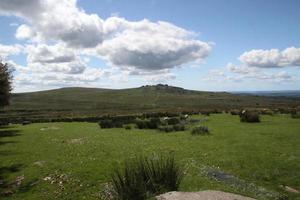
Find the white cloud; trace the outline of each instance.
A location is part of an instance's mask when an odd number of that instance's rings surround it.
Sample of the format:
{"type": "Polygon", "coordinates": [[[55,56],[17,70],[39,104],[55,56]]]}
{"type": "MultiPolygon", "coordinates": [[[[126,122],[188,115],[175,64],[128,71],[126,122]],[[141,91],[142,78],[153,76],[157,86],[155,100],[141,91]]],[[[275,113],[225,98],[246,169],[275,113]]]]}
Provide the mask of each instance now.
{"type": "Polygon", "coordinates": [[[216,81],[220,82],[229,81],[239,82],[246,81],[260,81],[264,82],[266,81],[271,82],[275,82],[279,83],[288,82],[295,80],[295,78],[287,73],[286,71],[282,71],[274,73],[271,73],[260,68],[252,68],[245,66],[236,66],[229,62],[225,68],[215,69],[209,70],[208,74],[203,78],[203,80],[208,81],[216,81]]]}
{"type": "Polygon", "coordinates": [[[102,20],[97,14],[86,14],[83,10],[76,7],[76,0],[30,0],[27,5],[20,0],[7,1],[9,0],[0,1],[0,12],[19,16],[25,18],[31,26],[22,24],[17,30],[16,35],[17,39],[26,39],[38,37],[38,40],[56,40],[65,42],[70,47],[97,47],[97,54],[116,66],[125,67],[129,66],[141,69],[153,70],[157,70],[176,67],[187,63],[200,61],[207,57],[210,52],[211,48],[209,44],[192,38],[195,34],[191,32],[167,22],[159,21],[155,23],[145,19],[140,21],[132,22],[119,17],[111,17],[106,20],[102,20]],[[29,7],[33,10],[31,13],[29,7]]]}
{"type": "MultiPolygon", "coordinates": [[[[26,1],[20,0],[2,0],[0,3],[0,13],[5,14],[18,16],[26,19],[33,28],[37,31],[39,35],[45,39],[51,39],[63,41],[70,46],[77,47],[94,47],[102,42],[102,20],[96,14],[86,14],[83,10],[76,7],[76,0],[30,0],[26,1]]],[[[19,27],[18,31],[23,30],[24,32],[24,27],[19,27]]],[[[22,36],[22,34],[17,34],[17,36],[22,36]]],[[[28,31],[28,27],[26,27],[26,31],[28,31]]]]}
{"type": "Polygon", "coordinates": [[[22,52],[23,47],[20,45],[4,45],[0,44],[0,57],[1,59],[5,59],[7,57],[12,55],[16,55],[22,52]]]}
{"type": "Polygon", "coordinates": [[[300,66],[300,48],[290,47],[282,51],[278,50],[279,49],[263,50],[253,50],[243,53],[239,58],[240,61],[245,65],[250,67],[269,68],[276,68],[294,66],[300,66]]]}
{"type": "Polygon", "coordinates": [[[79,55],[76,54],[75,50],[67,47],[63,44],[59,43],[51,46],[43,44],[36,45],[28,45],[26,48],[26,52],[28,53],[27,60],[28,70],[41,73],[46,72],[53,72],[69,74],[79,74],[84,72],[87,67],[85,62],[81,59],[79,55]]]}
{"type": "Polygon", "coordinates": [[[36,35],[36,33],[32,28],[25,24],[20,25],[17,29],[16,34],[15,32],[15,37],[20,40],[26,40],[34,38],[36,35]]]}
{"type": "Polygon", "coordinates": [[[158,70],[171,68],[192,62],[198,62],[207,57],[211,50],[211,46],[207,43],[197,40],[191,39],[192,33],[166,22],[160,22],[154,23],[147,20],[143,20],[138,22],[130,22],[120,18],[113,17],[106,20],[104,24],[104,29],[107,39],[98,48],[97,53],[102,56],[114,65],[122,67],[133,67],[137,69],[150,70],[158,70]]]}
{"type": "MultiPolygon", "coordinates": [[[[87,65],[92,55],[105,60],[111,68],[115,67],[124,74],[141,77],[145,80],[156,81],[172,80],[176,77],[170,70],[174,68],[189,64],[199,63],[208,56],[212,48],[210,43],[204,42],[196,39],[196,33],[184,29],[170,23],[161,21],[156,22],[152,22],[146,19],[139,21],[129,21],[116,15],[105,20],[101,19],[97,14],[88,14],[82,9],[77,7],[77,0],[0,0],[0,15],[14,15],[25,20],[16,30],[15,37],[31,44],[26,46],[25,51],[28,54],[26,67],[16,67],[23,76],[17,74],[19,80],[36,79],[44,83],[51,83],[50,79],[59,81],[61,83],[68,81],[73,84],[76,78],[80,82],[84,81],[82,76],[95,77],[86,73],[92,69],[87,65]]],[[[5,55],[11,55],[13,51],[9,49],[9,53],[2,53],[5,55]]],[[[118,77],[115,73],[109,78],[118,77]]],[[[99,79],[89,78],[93,82],[99,79]]]]}
{"type": "Polygon", "coordinates": [[[75,52],[71,49],[66,47],[62,44],[58,44],[51,46],[43,44],[42,44],[35,46],[31,45],[27,46],[28,58],[28,62],[30,63],[34,63],[38,62],[43,63],[58,63],[71,62],[75,60],[76,59],[75,52]]]}

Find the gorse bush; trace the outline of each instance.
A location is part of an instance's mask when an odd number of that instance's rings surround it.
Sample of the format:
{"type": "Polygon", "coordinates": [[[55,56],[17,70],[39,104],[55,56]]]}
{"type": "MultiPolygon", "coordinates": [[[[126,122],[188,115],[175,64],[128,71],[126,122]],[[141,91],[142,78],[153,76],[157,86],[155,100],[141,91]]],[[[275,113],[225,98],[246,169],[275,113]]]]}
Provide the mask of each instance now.
{"type": "Polygon", "coordinates": [[[177,125],[173,125],[174,132],[175,131],[184,131],[186,129],[184,125],[182,124],[175,124],[177,125]]]}
{"type": "Polygon", "coordinates": [[[181,123],[179,122],[181,121],[177,118],[173,117],[168,119],[167,120],[168,125],[173,125],[181,123]]]}
{"type": "Polygon", "coordinates": [[[182,179],[182,172],[179,166],[175,161],[174,156],[168,155],[170,156],[165,156],[146,158],[139,158],[133,162],[126,162],[123,170],[117,170],[113,173],[112,177],[112,181],[113,191],[115,199],[122,200],[143,200],[155,195],[163,193],[169,191],[177,191],[182,179]]]}
{"type": "Polygon", "coordinates": [[[123,126],[122,122],[118,121],[114,121],[110,119],[106,119],[102,120],[98,123],[101,128],[121,128],[123,126]]]}
{"type": "Polygon", "coordinates": [[[155,117],[156,118],[152,118],[149,120],[136,120],[136,122],[135,123],[137,128],[142,129],[157,129],[159,126],[161,122],[160,123],[160,119],[155,117]]]}
{"type": "Polygon", "coordinates": [[[191,132],[192,135],[206,135],[210,134],[208,127],[204,126],[196,126],[198,127],[194,127],[191,132]]]}
{"type": "Polygon", "coordinates": [[[300,112],[293,112],[292,114],[291,112],[291,117],[295,119],[299,119],[300,117],[300,112]]]}
{"type": "Polygon", "coordinates": [[[240,113],[240,111],[235,109],[233,110],[231,110],[230,113],[232,115],[239,115],[240,113]]]}
{"type": "Polygon", "coordinates": [[[130,125],[126,125],[123,127],[127,130],[131,130],[132,127],[130,125]]]}
{"type": "Polygon", "coordinates": [[[240,121],[242,122],[246,122],[253,123],[260,122],[260,117],[258,113],[259,112],[254,111],[244,110],[240,113],[240,121]]]}

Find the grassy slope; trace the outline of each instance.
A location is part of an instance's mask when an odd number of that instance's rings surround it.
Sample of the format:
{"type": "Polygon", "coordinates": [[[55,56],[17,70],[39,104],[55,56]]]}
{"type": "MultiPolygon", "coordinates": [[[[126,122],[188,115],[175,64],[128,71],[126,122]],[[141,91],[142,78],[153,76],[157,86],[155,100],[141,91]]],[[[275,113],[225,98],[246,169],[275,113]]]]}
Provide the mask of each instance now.
{"type": "Polygon", "coordinates": [[[91,116],[107,114],[134,114],[143,112],[158,111],[182,111],[206,109],[225,109],[247,107],[287,107],[300,105],[300,100],[293,98],[244,96],[231,94],[222,92],[215,93],[211,92],[204,92],[185,90],[180,88],[170,87],[164,88],[152,86],[153,87],[145,87],[129,89],[116,90],[85,88],[67,88],[40,92],[16,94],[12,95],[12,101],[10,106],[6,108],[7,112],[3,115],[29,116],[27,115],[44,116],[64,116],[68,115],[83,116],[91,116]],[[12,110],[18,110],[15,114],[12,110]]]}
{"type": "MultiPolygon", "coordinates": [[[[256,124],[240,123],[237,116],[221,115],[211,115],[205,123],[212,132],[212,136],[191,136],[189,131],[174,133],[162,133],[152,130],[100,129],[97,124],[87,123],[66,123],[34,124],[26,126],[15,126],[7,130],[19,130],[16,137],[0,137],[0,144],[1,168],[11,166],[15,164],[21,164],[20,171],[6,174],[8,179],[13,180],[16,176],[25,175],[24,184],[37,181],[34,186],[26,188],[11,197],[13,199],[97,199],[103,183],[107,182],[110,174],[115,167],[122,165],[122,161],[127,158],[131,158],[139,154],[151,154],[163,152],[174,152],[177,159],[184,165],[186,176],[179,189],[185,191],[194,191],[206,189],[217,189],[244,194],[261,199],[267,199],[267,196],[261,196],[250,190],[243,191],[209,179],[201,175],[201,169],[207,166],[217,168],[249,182],[262,186],[268,190],[283,193],[279,185],[286,185],[300,189],[300,139],[299,135],[300,127],[299,119],[292,119],[288,116],[283,115],[277,116],[263,116],[262,123],[256,124]],[[61,185],[66,189],[61,189],[58,183],[51,184],[40,179],[53,174],[67,174],[69,180],[61,185]],[[36,161],[43,161],[43,166],[35,165],[36,161]],[[42,131],[44,127],[53,128],[42,131]]],[[[300,196],[290,195],[291,199],[296,199],[300,196]]]]}

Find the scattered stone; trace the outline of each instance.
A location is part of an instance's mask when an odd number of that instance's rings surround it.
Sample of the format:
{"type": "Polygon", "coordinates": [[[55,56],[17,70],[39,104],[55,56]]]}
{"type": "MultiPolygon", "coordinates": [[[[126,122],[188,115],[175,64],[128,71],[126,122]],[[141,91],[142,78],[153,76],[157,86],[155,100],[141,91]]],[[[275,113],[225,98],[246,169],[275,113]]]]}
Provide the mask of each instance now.
{"type": "Polygon", "coordinates": [[[239,195],[220,191],[206,190],[208,191],[192,192],[170,192],[160,195],[155,198],[158,200],[256,200],[252,198],[239,195]]]}
{"type": "Polygon", "coordinates": [[[24,175],[16,177],[15,182],[16,186],[20,186],[21,185],[23,180],[25,179],[24,175]]]}
{"type": "Polygon", "coordinates": [[[280,187],[286,191],[291,193],[300,194],[300,191],[289,186],[285,186],[281,185],[280,187]]]}
{"type": "Polygon", "coordinates": [[[13,191],[8,189],[9,190],[6,190],[3,192],[2,193],[3,196],[9,196],[13,194],[13,191]]]}
{"type": "Polygon", "coordinates": [[[71,139],[67,141],[67,143],[72,144],[77,144],[81,145],[85,143],[84,138],[78,138],[76,139],[71,139]]]}
{"type": "Polygon", "coordinates": [[[51,126],[53,127],[44,127],[40,129],[41,131],[54,130],[59,130],[59,128],[57,127],[51,126]]]}
{"type": "Polygon", "coordinates": [[[46,162],[44,161],[37,161],[33,163],[33,164],[37,166],[42,167],[44,166],[46,162]]]}
{"type": "Polygon", "coordinates": [[[113,187],[111,183],[104,183],[102,187],[100,188],[102,188],[99,193],[99,198],[105,200],[109,200],[114,199],[114,196],[113,187]]]}

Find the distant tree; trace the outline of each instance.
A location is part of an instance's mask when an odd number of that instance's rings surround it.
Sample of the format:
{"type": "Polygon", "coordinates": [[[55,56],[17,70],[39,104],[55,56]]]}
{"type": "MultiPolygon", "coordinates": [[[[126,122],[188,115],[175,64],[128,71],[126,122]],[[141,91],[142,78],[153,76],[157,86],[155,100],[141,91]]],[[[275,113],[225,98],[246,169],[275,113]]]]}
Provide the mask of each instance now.
{"type": "Polygon", "coordinates": [[[9,104],[10,93],[12,89],[12,70],[7,63],[5,63],[0,60],[0,108],[5,106],[9,104]]]}

